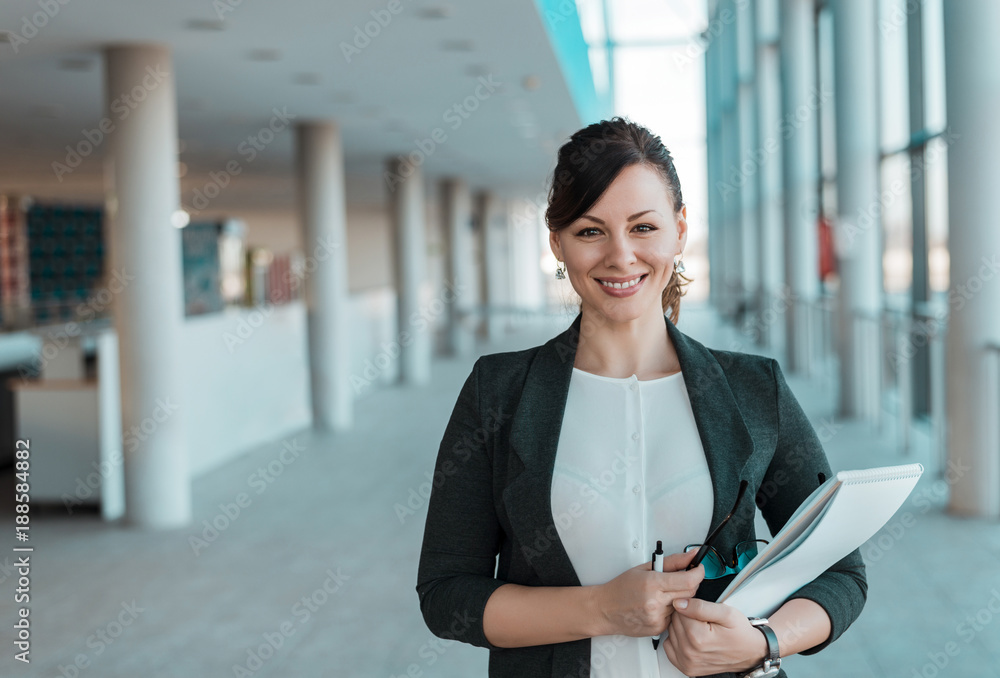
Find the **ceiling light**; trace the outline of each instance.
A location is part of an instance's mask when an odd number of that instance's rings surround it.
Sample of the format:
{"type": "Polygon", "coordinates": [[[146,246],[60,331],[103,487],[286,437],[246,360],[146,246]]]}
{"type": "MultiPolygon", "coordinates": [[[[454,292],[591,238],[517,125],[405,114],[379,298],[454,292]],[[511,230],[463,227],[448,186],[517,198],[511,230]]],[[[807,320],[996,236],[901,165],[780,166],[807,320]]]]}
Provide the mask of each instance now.
{"type": "Polygon", "coordinates": [[[190,223],[190,214],[183,209],[178,209],[173,212],[171,216],[171,223],[175,228],[182,229],[190,223]]]}
{"type": "Polygon", "coordinates": [[[319,85],[321,82],[321,76],[317,73],[304,72],[295,74],[292,79],[293,83],[301,85],[319,85]]]}
{"type": "Polygon", "coordinates": [[[188,30],[201,31],[222,31],[225,27],[225,23],[223,20],[201,19],[192,19],[185,22],[185,26],[188,30]]]}
{"type": "Polygon", "coordinates": [[[94,65],[94,60],[87,58],[65,58],[60,60],[59,65],[59,69],[70,71],[90,71],[94,65]]]}
{"type": "Polygon", "coordinates": [[[540,78],[535,75],[526,75],[522,80],[522,85],[525,90],[532,91],[537,90],[540,86],[540,78]]]}
{"type": "Polygon", "coordinates": [[[472,40],[464,39],[452,39],[443,41],[441,44],[442,49],[446,51],[467,52],[471,52],[474,48],[474,44],[472,40]]]}
{"type": "Polygon", "coordinates": [[[441,19],[448,18],[452,13],[453,9],[450,5],[444,4],[439,5],[427,6],[418,9],[415,14],[422,19],[441,19]]]}
{"type": "Polygon", "coordinates": [[[281,58],[281,53],[278,49],[261,48],[250,50],[248,57],[251,61],[270,62],[279,61],[281,58]]]}

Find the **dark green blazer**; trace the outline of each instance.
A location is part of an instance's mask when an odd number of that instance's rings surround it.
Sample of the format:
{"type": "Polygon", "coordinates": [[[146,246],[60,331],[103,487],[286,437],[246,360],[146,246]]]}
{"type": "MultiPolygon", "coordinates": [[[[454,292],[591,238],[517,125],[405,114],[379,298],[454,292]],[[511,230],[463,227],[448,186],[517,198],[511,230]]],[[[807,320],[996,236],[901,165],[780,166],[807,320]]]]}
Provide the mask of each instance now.
{"type": "MultiPolygon", "coordinates": [[[[496,647],[483,634],[483,610],[493,590],[507,582],[536,586],[580,586],[580,582],[559,538],[551,511],[550,490],[554,462],[582,320],[580,313],[569,328],[539,347],[480,356],[462,388],[438,450],[415,587],[426,624],[435,635],[490,649],[489,674],[490,678],[585,678],[590,675],[591,639],[513,649],[496,647]]],[[[776,361],[762,356],[710,349],[684,334],[665,316],[666,329],[677,354],[714,485],[713,529],[733,506],[741,479],[749,482],[747,496],[719,537],[719,551],[728,552],[740,541],[755,538],[753,495],[772,533],[778,531],[803,500],[818,486],[820,473],[830,476],[831,470],[817,434],[788,387],[776,361]]],[[[866,599],[865,567],[857,549],[793,595],[818,602],[828,613],[833,624],[830,639],[803,654],[815,653],[840,636],[860,613],[866,599]]],[[[696,596],[713,602],[732,578],[703,581],[696,596]]]]}

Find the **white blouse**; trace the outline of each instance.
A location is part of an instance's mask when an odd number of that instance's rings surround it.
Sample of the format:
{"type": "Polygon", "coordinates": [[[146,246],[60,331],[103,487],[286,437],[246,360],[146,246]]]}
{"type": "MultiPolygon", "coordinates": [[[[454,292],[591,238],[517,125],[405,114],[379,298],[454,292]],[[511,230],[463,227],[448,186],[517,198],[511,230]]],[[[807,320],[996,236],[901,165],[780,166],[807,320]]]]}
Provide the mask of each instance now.
{"type": "MultiPolygon", "coordinates": [[[[582,586],[606,583],[625,571],[651,559],[657,540],[662,541],[665,555],[681,552],[687,544],[702,542],[710,527],[714,497],[709,469],[693,415],[682,372],[643,382],[635,376],[614,379],[573,368],[557,450],[551,489],[551,504],[556,528],[582,586]]],[[[595,678],[675,678],[683,675],[667,658],[662,645],[654,651],[650,638],[613,635],[592,638],[591,675],[595,678]]]]}

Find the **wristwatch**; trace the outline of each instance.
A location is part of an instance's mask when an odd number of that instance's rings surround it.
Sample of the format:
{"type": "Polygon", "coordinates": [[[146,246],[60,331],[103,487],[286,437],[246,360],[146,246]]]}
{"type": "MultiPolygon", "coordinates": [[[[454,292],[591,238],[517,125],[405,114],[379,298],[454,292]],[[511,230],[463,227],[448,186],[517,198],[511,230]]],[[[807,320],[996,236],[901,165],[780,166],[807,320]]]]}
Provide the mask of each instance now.
{"type": "Polygon", "coordinates": [[[749,617],[750,624],[763,633],[767,642],[767,654],[761,666],[756,667],[748,672],[741,674],[740,678],[771,678],[779,674],[781,659],[779,652],[777,636],[768,624],[768,618],[749,617]]]}

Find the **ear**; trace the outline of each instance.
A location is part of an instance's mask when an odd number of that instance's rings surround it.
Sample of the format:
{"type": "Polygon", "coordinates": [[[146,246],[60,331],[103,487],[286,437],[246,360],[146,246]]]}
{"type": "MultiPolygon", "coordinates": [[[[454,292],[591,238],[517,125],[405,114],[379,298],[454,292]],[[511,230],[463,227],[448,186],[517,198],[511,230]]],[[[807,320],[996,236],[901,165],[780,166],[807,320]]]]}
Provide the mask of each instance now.
{"type": "Polygon", "coordinates": [[[688,224],[686,218],[686,205],[683,205],[679,213],[677,213],[677,228],[681,251],[683,251],[686,245],[688,230],[688,224]]]}
{"type": "Polygon", "coordinates": [[[564,258],[562,254],[559,232],[550,230],[549,237],[550,248],[554,255],[558,261],[564,261],[564,258]]]}

